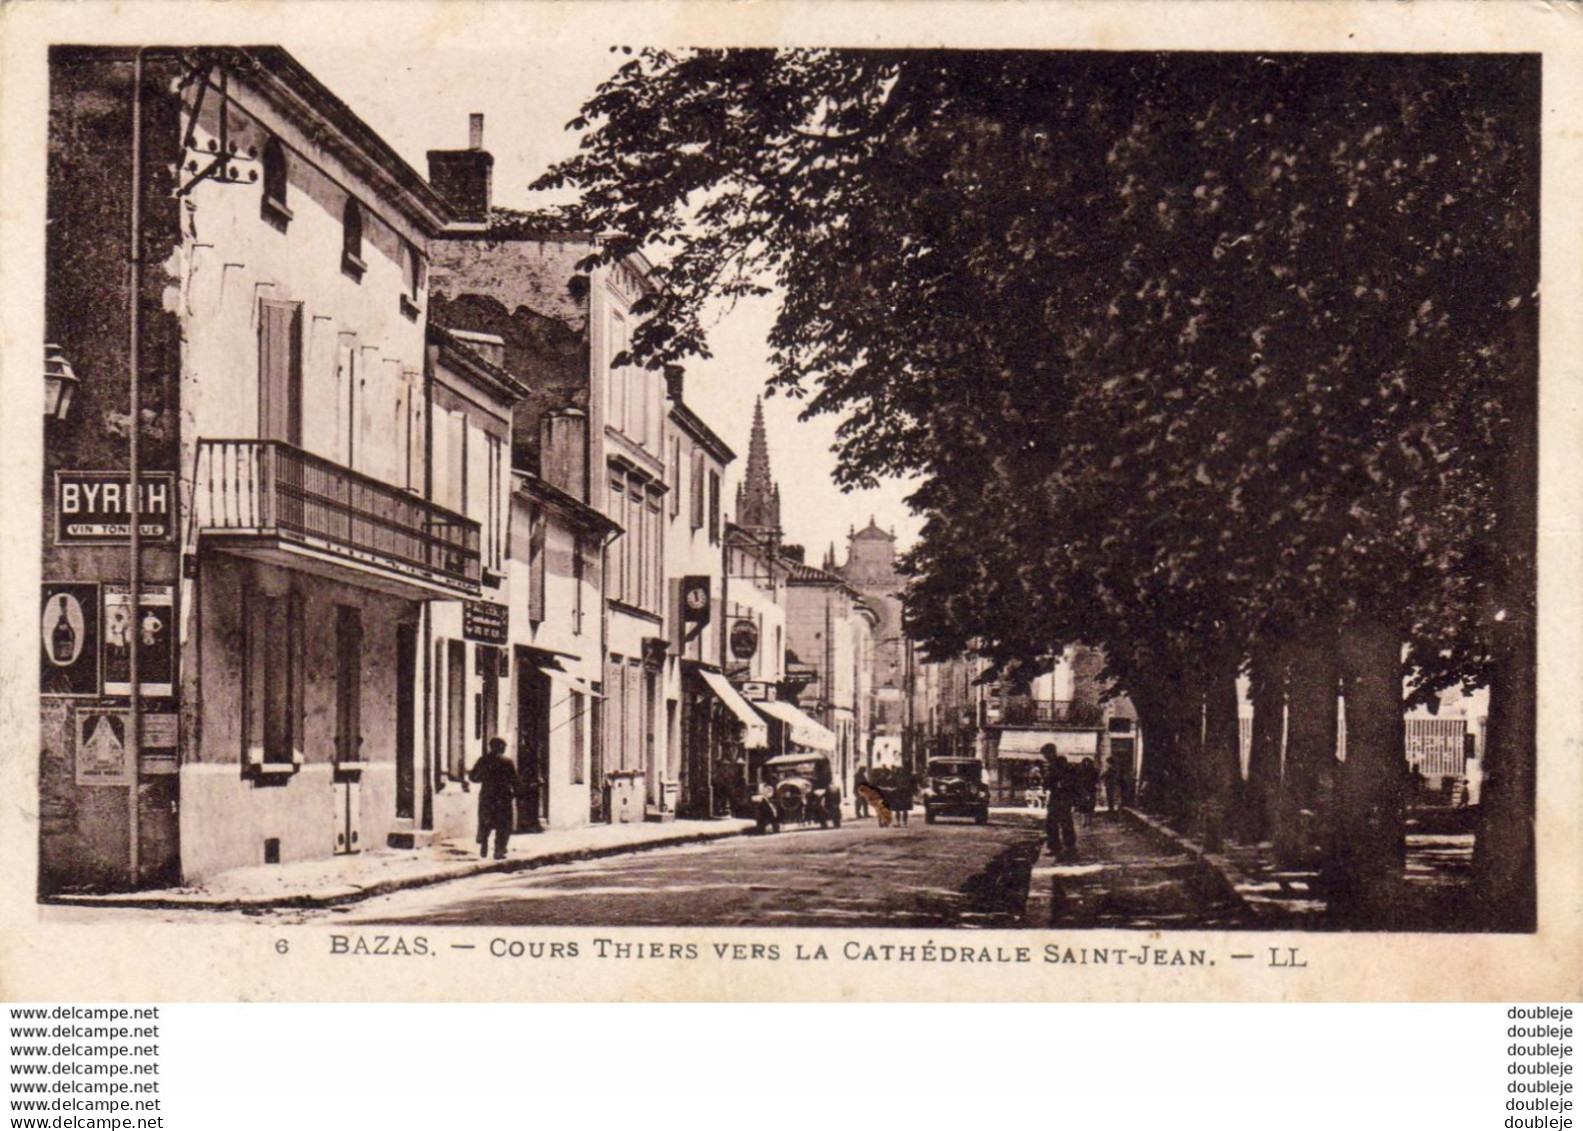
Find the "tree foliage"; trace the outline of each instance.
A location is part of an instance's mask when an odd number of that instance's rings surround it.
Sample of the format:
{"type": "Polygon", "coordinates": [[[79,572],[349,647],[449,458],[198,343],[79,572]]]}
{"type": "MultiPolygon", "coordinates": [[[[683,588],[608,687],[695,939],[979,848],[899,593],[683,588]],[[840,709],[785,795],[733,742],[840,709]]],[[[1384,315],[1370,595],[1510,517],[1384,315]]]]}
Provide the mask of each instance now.
{"type": "Polygon", "coordinates": [[[581,191],[574,221],[606,233],[605,258],[649,250],[663,284],[633,342],[639,360],[661,366],[707,352],[701,313],[711,298],[777,293],[772,384],[810,399],[806,411],[841,413],[839,478],[862,486],[883,475],[917,476],[925,536],[912,554],[911,627],[936,654],[976,647],[998,657],[1036,654],[1063,640],[1103,644],[1123,681],[1207,646],[1240,657],[1252,639],[1321,618],[1385,620],[1411,641],[1421,692],[1487,679],[1491,626],[1532,612],[1531,550],[1496,539],[1511,499],[1510,455],[1532,406],[1536,241],[1536,64],[1519,56],[1291,56],[1002,52],[642,51],[625,63],[584,108],[582,151],[544,180],[581,191]]]}

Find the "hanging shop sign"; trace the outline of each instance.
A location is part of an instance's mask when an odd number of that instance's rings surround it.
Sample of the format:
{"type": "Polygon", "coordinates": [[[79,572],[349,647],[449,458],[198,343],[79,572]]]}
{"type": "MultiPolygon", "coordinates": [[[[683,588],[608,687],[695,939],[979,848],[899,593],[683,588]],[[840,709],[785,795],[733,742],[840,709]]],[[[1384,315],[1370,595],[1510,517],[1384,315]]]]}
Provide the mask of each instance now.
{"type": "Polygon", "coordinates": [[[465,639],[479,643],[502,646],[508,642],[509,614],[508,606],[498,603],[468,600],[463,602],[463,635],[465,639]]]}
{"type": "MultiPolygon", "coordinates": [[[[131,481],[125,472],[89,471],[57,471],[55,478],[56,545],[126,544],[129,540],[132,493],[131,481]]],[[[146,541],[169,542],[172,536],[176,496],[174,475],[168,472],[151,472],[140,475],[141,489],[138,497],[141,537],[146,541]]]]}
{"type": "Polygon", "coordinates": [[[759,640],[759,631],[757,625],[751,620],[742,619],[734,622],[729,631],[729,643],[733,657],[742,660],[751,659],[757,652],[759,640]]]}
{"type": "Polygon", "coordinates": [[[75,780],[77,785],[100,786],[128,785],[131,781],[133,763],[129,747],[130,713],[120,709],[79,707],[75,713],[75,780]]]}
{"type": "Polygon", "coordinates": [[[131,695],[130,657],[131,643],[135,633],[138,645],[140,695],[147,697],[168,697],[172,695],[175,658],[173,623],[173,587],[166,585],[144,586],[139,595],[137,610],[133,610],[130,590],[124,585],[105,585],[103,601],[104,695],[131,695]]]}
{"type": "Polygon", "coordinates": [[[46,696],[97,697],[100,693],[100,585],[93,583],[45,583],[42,588],[40,690],[46,696]]]}

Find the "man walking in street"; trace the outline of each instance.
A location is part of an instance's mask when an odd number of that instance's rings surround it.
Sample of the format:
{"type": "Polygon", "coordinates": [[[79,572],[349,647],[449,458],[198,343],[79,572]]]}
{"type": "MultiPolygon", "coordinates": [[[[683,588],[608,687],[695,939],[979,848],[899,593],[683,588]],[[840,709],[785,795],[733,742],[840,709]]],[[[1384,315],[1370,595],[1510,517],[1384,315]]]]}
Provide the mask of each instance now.
{"type": "Polygon", "coordinates": [[[1046,781],[1048,792],[1046,819],[1046,845],[1053,854],[1065,858],[1075,855],[1076,839],[1072,810],[1076,790],[1075,771],[1057,752],[1054,744],[1045,744],[1040,751],[1047,763],[1046,781]]]}
{"type": "Polygon", "coordinates": [[[514,804],[517,775],[513,762],[504,756],[506,744],[502,738],[496,737],[489,740],[486,751],[469,773],[469,780],[479,785],[477,838],[481,857],[487,856],[491,832],[495,839],[494,859],[504,859],[515,819],[514,804]]]}

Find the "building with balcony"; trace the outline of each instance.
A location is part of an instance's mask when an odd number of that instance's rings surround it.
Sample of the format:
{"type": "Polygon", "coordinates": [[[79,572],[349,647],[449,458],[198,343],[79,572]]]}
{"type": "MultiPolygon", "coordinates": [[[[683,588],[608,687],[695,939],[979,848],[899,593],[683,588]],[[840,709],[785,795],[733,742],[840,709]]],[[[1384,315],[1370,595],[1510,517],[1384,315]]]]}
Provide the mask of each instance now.
{"type": "Polygon", "coordinates": [[[379,137],[284,50],[267,48],[54,49],[51,58],[47,336],[79,378],[74,413],[48,424],[45,595],[78,642],[44,662],[41,884],[45,890],[191,881],[230,867],[355,852],[419,816],[418,630],[427,601],[477,598],[486,550],[479,522],[434,496],[424,334],[428,242],[448,218],[443,200],[379,137]]]}

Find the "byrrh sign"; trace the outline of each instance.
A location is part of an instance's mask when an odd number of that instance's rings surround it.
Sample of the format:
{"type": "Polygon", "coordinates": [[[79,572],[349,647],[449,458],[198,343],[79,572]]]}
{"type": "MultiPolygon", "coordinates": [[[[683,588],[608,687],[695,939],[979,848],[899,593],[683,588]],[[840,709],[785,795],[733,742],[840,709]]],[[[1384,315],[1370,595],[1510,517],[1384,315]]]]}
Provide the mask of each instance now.
{"type": "MultiPolygon", "coordinates": [[[[56,540],[57,545],[124,543],[130,538],[131,482],[125,472],[77,471],[60,471],[55,474],[56,540]]],[[[142,474],[139,504],[141,537],[148,540],[169,541],[172,533],[175,498],[174,476],[167,471],[142,474]]]]}

